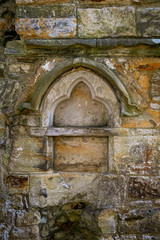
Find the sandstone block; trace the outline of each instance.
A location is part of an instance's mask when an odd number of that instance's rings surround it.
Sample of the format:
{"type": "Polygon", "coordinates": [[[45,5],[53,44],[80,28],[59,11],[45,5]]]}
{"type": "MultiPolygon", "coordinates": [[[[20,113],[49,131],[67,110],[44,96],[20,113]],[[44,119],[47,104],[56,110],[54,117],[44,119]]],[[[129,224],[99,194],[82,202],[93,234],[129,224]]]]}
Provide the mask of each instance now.
{"type": "Polygon", "coordinates": [[[131,4],[131,0],[121,0],[123,1],[115,0],[80,0],[80,3],[87,4],[91,3],[94,4],[99,4],[114,5],[127,5],[131,4]]]}
{"type": "Polygon", "coordinates": [[[159,142],[159,137],[153,136],[136,136],[134,137],[114,137],[114,154],[115,168],[118,172],[125,173],[130,173],[135,174],[139,173],[147,175],[152,174],[157,174],[157,173],[159,169],[159,152],[158,148],[159,142]]]}
{"type": "Polygon", "coordinates": [[[72,38],[75,36],[76,32],[76,19],[74,18],[17,18],[15,22],[15,25],[16,31],[21,37],[25,39],[30,38],[41,38],[45,39],[52,38],[72,38]]]}
{"type": "Polygon", "coordinates": [[[39,5],[37,4],[46,4],[51,3],[49,4],[53,3],[57,4],[58,3],[66,3],[69,1],[67,0],[45,0],[45,3],[44,0],[16,0],[16,4],[19,5],[35,4],[39,5]]]}
{"type": "Polygon", "coordinates": [[[129,181],[129,196],[135,198],[156,198],[160,197],[160,178],[158,177],[131,177],[129,181]]]}
{"type": "Polygon", "coordinates": [[[160,8],[156,7],[158,8],[151,7],[153,8],[139,8],[136,13],[137,15],[137,20],[138,34],[144,37],[155,37],[160,35],[160,8]]]}
{"type": "Polygon", "coordinates": [[[45,151],[45,140],[41,138],[32,138],[25,136],[19,136],[14,139],[13,148],[13,150],[11,156],[11,160],[9,166],[10,171],[14,172],[17,171],[22,171],[26,172],[31,171],[47,171],[52,168],[52,159],[48,158],[46,158],[45,151]]]}
{"type": "Polygon", "coordinates": [[[60,18],[64,18],[75,17],[76,13],[76,8],[74,4],[59,4],[54,5],[50,4],[51,5],[46,4],[48,5],[34,6],[19,6],[16,10],[16,18],[49,18],[53,17],[60,18]]]}
{"type": "Polygon", "coordinates": [[[39,233],[39,229],[38,226],[33,226],[35,227],[18,227],[20,228],[14,227],[11,233],[11,237],[13,237],[10,239],[37,239],[39,233]]]}
{"type": "Polygon", "coordinates": [[[84,172],[82,171],[91,172],[105,172],[107,169],[107,138],[81,137],[55,137],[54,140],[54,155],[55,153],[54,161],[54,165],[55,169],[59,171],[74,172],[74,171],[79,172],[84,172]]]}
{"type": "Polygon", "coordinates": [[[129,203],[130,207],[137,208],[147,208],[152,207],[152,201],[148,200],[144,201],[145,200],[141,201],[143,200],[136,200],[138,201],[133,201],[129,203]]]}
{"type": "Polygon", "coordinates": [[[47,175],[31,175],[30,180],[30,204],[33,206],[39,206],[43,207],[50,206],[55,206],[61,204],[65,204],[69,202],[74,201],[90,202],[94,207],[99,208],[113,207],[122,205],[125,199],[125,181],[122,176],[106,175],[99,175],[95,173],[89,174],[91,173],[64,173],[55,173],[47,175]]]}
{"type": "Polygon", "coordinates": [[[119,230],[121,233],[128,234],[134,234],[132,233],[139,234],[147,234],[151,233],[153,234],[160,233],[160,229],[159,227],[160,221],[159,217],[160,211],[157,207],[157,209],[153,209],[149,211],[147,210],[133,210],[129,211],[126,213],[119,214],[119,220],[120,218],[119,225],[119,230]]]}
{"type": "Polygon", "coordinates": [[[40,214],[37,210],[36,212],[32,211],[28,211],[28,212],[25,210],[20,210],[16,212],[16,225],[17,227],[30,226],[39,224],[40,220],[40,214]]]}
{"type": "Polygon", "coordinates": [[[107,234],[115,233],[116,232],[117,220],[117,215],[115,211],[114,210],[104,209],[98,216],[98,224],[104,236],[107,234]]]}
{"type": "Polygon", "coordinates": [[[11,175],[7,177],[8,184],[9,190],[12,193],[19,193],[23,192],[24,193],[28,192],[29,183],[28,182],[28,176],[26,175],[16,176],[18,175],[11,175]]]}
{"type": "Polygon", "coordinates": [[[84,9],[79,9],[78,12],[79,16],[78,29],[78,33],[79,37],[84,38],[98,38],[112,36],[110,37],[123,36],[132,36],[136,35],[134,11],[134,7],[107,7],[109,8],[95,9],[90,8],[84,9]]]}

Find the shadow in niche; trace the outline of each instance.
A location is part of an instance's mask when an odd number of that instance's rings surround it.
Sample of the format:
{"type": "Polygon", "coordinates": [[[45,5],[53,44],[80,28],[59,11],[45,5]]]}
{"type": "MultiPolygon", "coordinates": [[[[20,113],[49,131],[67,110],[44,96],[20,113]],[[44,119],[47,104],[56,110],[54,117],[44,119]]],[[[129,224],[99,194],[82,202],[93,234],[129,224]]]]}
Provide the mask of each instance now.
{"type": "Polygon", "coordinates": [[[44,240],[79,240],[97,240],[101,237],[101,232],[96,221],[96,211],[93,209],[87,204],[83,202],[74,202],[76,203],[71,203],[64,205],[61,207],[50,207],[43,209],[41,209],[41,222],[39,225],[41,237],[44,240]]]}
{"type": "Polygon", "coordinates": [[[92,98],[91,92],[89,88],[85,83],[81,81],[81,82],[77,83],[76,85],[73,89],[70,98],[67,99],[59,103],[57,107],[56,108],[54,115],[54,121],[53,125],[58,127],[62,126],[69,127],[69,126],[76,127],[92,127],[90,126],[98,127],[107,126],[108,124],[108,112],[105,105],[99,101],[92,98]]]}

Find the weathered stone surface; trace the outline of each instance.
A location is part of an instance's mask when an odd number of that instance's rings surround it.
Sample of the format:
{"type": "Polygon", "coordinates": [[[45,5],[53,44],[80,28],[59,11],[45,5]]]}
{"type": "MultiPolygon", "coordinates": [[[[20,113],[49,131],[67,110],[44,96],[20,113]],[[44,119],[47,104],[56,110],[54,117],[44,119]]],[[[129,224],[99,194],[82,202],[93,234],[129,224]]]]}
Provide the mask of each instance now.
{"type": "Polygon", "coordinates": [[[84,38],[98,38],[112,36],[112,37],[121,36],[132,36],[136,35],[135,27],[134,8],[132,7],[118,7],[120,8],[113,7],[109,7],[111,8],[94,9],[90,8],[86,9],[78,9],[79,18],[78,27],[78,33],[79,37],[84,38]]]}
{"type": "Polygon", "coordinates": [[[158,148],[159,142],[159,137],[146,136],[142,137],[138,136],[136,137],[114,137],[114,152],[115,170],[122,173],[130,173],[135,174],[139,173],[147,175],[152,174],[156,174],[159,170],[159,163],[158,165],[159,157],[159,152],[158,148]]]}
{"type": "Polygon", "coordinates": [[[46,158],[45,153],[45,143],[44,139],[40,138],[32,138],[25,136],[19,136],[15,138],[13,145],[13,149],[9,166],[10,171],[14,172],[21,171],[27,172],[30,171],[47,171],[51,169],[52,169],[52,159],[48,158],[46,158]]]}
{"type": "Polygon", "coordinates": [[[40,220],[40,214],[37,210],[36,212],[32,211],[28,211],[28,212],[25,210],[20,210],[16,212],[16,225],[17,227],[30,226],[39,224],[40,220]]]}
{"type": "Polygon", "coordinates": [[[33,226],[35,227],[18,227],[20,228],[14,227],[11,233],[12,240],[13,239],[37,239],[37,238],[39,234],[39,230],[38,226],[33,226]]]}
{"type": "Polygon", "coordinates": [[[159,0],[132,0],[134,4],[135,3],[142,4],[146,4],[151,3],[151,4],[155,3],[159,3],[159,0]]]}
{"type": "Polygon", "coordinates": [[[7,177],[8,185],[10,192],[15,193],[21,192],[25,193],[28,192],[29,183],[28,182],[28,176],[26,175],[17,176],[15,175],[11,175],[7,177]]]}
{"type": "Polygon", "coordinates": [[[158,177],[131,177],[129,181],[129,196],[133,198],[155,198],[160,197],[160,178],[158,177]]]}
{"type": "Polygon", "coordinates": [[[79,82],[73,89],[71,94],[69,98],[63,101],[58,104],[55,110],[54,117],[54,126],[58,126],[58,127],[62,126],[83,127],[88,127],[95,126],[93,127],[107,126],[108,124],[108,120],[109,116],[106,106],[99,101],[96,101],[93,97],[90,90],[87,85],[83,82],[79,82]]]}
{"type": "Polygon", "coordinates": [[[18,5],[21,4],[19,5],[23,4],[21,5],[32,4],[44,4],[44,3],[46,4],[51,3],[49,4],[53,3],[57,4],[58,3],[66,3],[69,1],[67,0],[45,0],[45,3],[44,0],[16,0],[16,4],[18,5]]]}
{"type": "Polygon", "coordinates": [[[23,39],[32,38],[72,38],[75,36],[76,32],[76,19],[74,18],[28,18],[30,19],[24,18],[17,18],[15,24],[16,31],[23,39]]]}
{"type": "Polygon", "coordinates": [[[159,80],[160,82],[159,78],[160,80],[160,69],[158,69],[153,75],[152,79],[151,80],[151,94],[152,98],[156,99],[154,98],[159,98],[160,100],[160,85],[159,80]]]}
{"type": "Polygon", "coordinates": [[[119,214],[119,230],[121,233],[128,234],[134,234],[132,233],[139,234],[152,233],[157,234],[155,233],[160,233],[160,227],[159,229],[160,219],[159,220],[160,213],[160,209],[156,208],[158,209],[148,210],[132,210],[126,213],[119,214]]]}
{"type": "Polygon", "coordinates": [[[30,180],[30,187],[31,185],[30,194],[30,204],[33,206],[38,206],[42,207],[49,206],[55,206],[60,204],[64,204],[68,202],[75,201],[79,201],[90,202],[94,207],[102,208],[120,206],[123,204],[125,196],[125,185],[124,178],[120,176],[108,175],[100,175],[93,173],[92,174],[86,173],[54,173],[56,174],[45,175],[41,175],[37,176],[31,175],[30,180]],[[44,194],[44,190],[47,192],[44,194]]]}
{"type": "Polygon", "coordinates": [[[16,18],[43,18],[49,18],[53,17],[60,18],[75,17],[76,12],[76,8],[74,4],[69,4],[57,5],[59,4],[54,5],[50,5],[46,4],[48,5],[36,6],[19,6],[16,10],[16,18]]]}
{"type": "Polygon", "coordinates": [[[121,0],[123,1],[115,0],[78,0],[81,2],[79,3],[87,4],[91,3],[90,4],[92,3],[93,4],[99,4],[114,5],[127,5],[131,4],[131,0],[121,0]]]}
{"type": "Polygon", "coordinates": [[[148,200],[144,201],[145,200],[141,201],[143,200],[136,200],[138,201],[133,201],[129,203],[130,207],[135,208],[147,208],[152,207],[153,204],[152,201],[148,200]]]}
{"type": "Polygon", "coordinates": [[[104,236],[110,234],[112,234],[116,232],[117,218],[117,213],[113,210],[104,209],[98,216],[98,224],[104,236]]]}
{"type": "Polygon", "coordinates": [[[83,171],[92,172],[105,172],[107,169],[107,163],[108,159],[107,154],[107,138],[87,137],[55,137],[54,140],[54,165],[55,169],[59,171],[72,172],[76,171],[77,172],[85,172],[83,171]]]}
{"type": "Polygon", "coordinates": [[[160,8],[156,8],[152,7],[154,8],[140,8],[138,9],[136,15],[137,13],[137,20],[138,34],[144,37],[156,37],[160,35],[160,30],[159,32],[160,26],[160,8]]]}

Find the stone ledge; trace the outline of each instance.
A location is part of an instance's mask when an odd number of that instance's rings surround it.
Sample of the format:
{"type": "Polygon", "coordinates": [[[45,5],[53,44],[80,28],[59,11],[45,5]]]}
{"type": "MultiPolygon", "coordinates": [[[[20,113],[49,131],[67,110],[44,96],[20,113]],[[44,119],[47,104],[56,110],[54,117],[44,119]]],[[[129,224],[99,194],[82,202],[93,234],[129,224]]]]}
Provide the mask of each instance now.
{"type": "Polygon", "coordinates": [[[110,56],[137,56],[135,57],[142,56],[156,56],[156,57],[160,56],[160,38],[155,39],[147,38],[116,38],[94,39],[75,39],[77,38],[71,39],[40,39],[36,39],[18,40],[8,42],[4,52],[5,55],[26,56],[26,55],[31,56],[35,56],[52,54],[57,55],[56,50],[58,51],[58,55],[72,55],[72,57],[75,53],[77,57],[85,54],[90,55],[95,55],[102,54],[103,50],[103,55],[110,56]]]}

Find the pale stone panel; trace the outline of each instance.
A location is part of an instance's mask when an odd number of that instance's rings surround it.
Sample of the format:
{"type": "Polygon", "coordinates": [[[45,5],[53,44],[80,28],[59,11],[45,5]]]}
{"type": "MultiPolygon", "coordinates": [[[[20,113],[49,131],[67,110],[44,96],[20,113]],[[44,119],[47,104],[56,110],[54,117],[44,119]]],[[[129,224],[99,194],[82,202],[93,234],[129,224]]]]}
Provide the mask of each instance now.
{"type": "Polygon", "coordinates": [[[15,25],[16,31],[21,37],[25,39],[30,38],[39,38],[43,39],[50,38],[71,38],[75,36],[76,32],[76,19],[74,18],[17,18],[15,21],[15,25]]]}
{"type": "Polygon", "coordinates": [[[114,162],[115,166],[114,167],[116,171],[122,173],[137,174],[143,174],[148,175],[152,174],[157,175],[160,171],[160,166],[159,161],[160,151],[159,144],[160,140],[159,136],[135,136],[133,137],[114,137],[114,162]]]}
{"type": "Polygon", "coordinates": [[[121,207],[124,203],[126,194],[125,179],[123,176],[107,175],[103,175],[95,173],[60,173],[56,173],[45,175],[30,175],[30,202],[31,206],[38,207],[52,206],[61,205],[61,206],[69,202],[74,201],[79,201],[88,202],[94,207],[99,208],[121,207]]]}
{"type": "Polygon", "coordinates": [[[73,90],[69,99],[63,101],[59,104],[55,110],[54,117],[54,126],[67,126],[65,127],[72,126],[82,126],[84,127],[89,126],[87,127],[95,126],[93,127],[100,126],[107,126],[108,124],[108,117],[107,110],[103,104],[99,102],[92,99],[91,93],[89,89],[85,83],[81,82],[79,82],[73,89],[73,90]]]}
{"type": "Polygon", "coordinates": [[[136,34],[135,12],[134,8],[132,7],[106,7],[108,8],[97,9],[93,8],[81,9],[78,10],[79,17],[78,28],[78,33],[79,37],[84,38],[99,38],[111,36],[111,37],[122,36],[135,36],[136,34]]]}
{"type": "Polygon", "coordinates": [[[54,166],[56,170],[70,172],[76,171],[77,172],[87,171],[96,172],[106,171],[107,169],[107,138],[103,138],[83,137],[55,137],[54,140],[54,166]]]}
{"type": "Polygon", "coordinates": [[[43,138],[33,138],[21,136],[19,136],[14,139],[13,145],[13,149],[9,165],[9,170],[12,172],[36,172],[47,171],[52,169],[52,159],[48,157],[47,159],[45,152],[46,151],[45,142],[43,138]]]}

